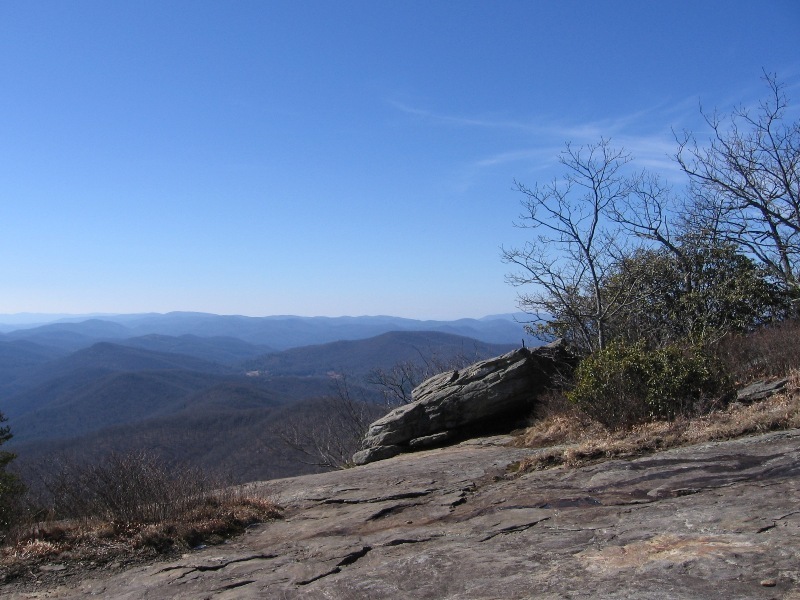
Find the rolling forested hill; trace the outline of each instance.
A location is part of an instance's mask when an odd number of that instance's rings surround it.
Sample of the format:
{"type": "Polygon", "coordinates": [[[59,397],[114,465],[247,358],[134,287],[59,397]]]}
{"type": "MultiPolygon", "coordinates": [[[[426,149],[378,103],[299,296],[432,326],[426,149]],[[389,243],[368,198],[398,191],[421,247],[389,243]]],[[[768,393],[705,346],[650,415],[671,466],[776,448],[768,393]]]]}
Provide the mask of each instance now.
{"type": "MultiPolygon", "coordinates": [[[[401,362],[446,362],[453,359],[475,361],[508,351],[514,344],[495,344],[437,331],[389,331],[366,339],[338,341],[278,351],[231,336],[171,335],[155,333],[104,339],[70,352],[63,340],[92,340],[91,335],[119,335],[122,330],[93,320],[83,331],[78,323],[63,327],[22,330],[0,335],[0,410],[8,417],[14,438],[7,446],[18,453],[19,469],[66,455],[86,459],[111,450],[152,449],[174,460],[218,471],[238,482],[314,471],[279,440],[285,422],[314,419],[320,408],[319,399],[335,396],[340,377],[344,375],[358,401],[379,402],[380,394],[365,383],[365,376],[377,368],[388,369],[401,362]]],[[[129,332],[131,324],[120,324],[129,332]]]]}
{"type": "Polygon", "coordinates": [[[492,344],[451,334],[436,332],[411,332],[403,331],[385,333],[372,338],[354,341],[347,340],[293,349],[266,355],[245,363],[250,369],[285,375],[312,376],[321,376],[331,373],[345,373],[349,375],[362,376],[377,368],[387,369],[398,363],[407,361],[415,362],[441,359],[445,361],[457,356],[472,362],[506,352],[517,346],[509,344],[492,344]]]}

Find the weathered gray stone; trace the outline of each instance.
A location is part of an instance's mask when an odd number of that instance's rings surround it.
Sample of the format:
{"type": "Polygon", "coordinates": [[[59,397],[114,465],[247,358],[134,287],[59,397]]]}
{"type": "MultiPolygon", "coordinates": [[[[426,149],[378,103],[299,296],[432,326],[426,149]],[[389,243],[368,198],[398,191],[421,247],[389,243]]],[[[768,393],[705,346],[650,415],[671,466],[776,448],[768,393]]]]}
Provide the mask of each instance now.
{"type": "Polygon", "coordinates": [[[56,585],[34,580],[27,588],[18,584],[5,585],[0,594],[8,600],[86,598],[149,600],[281,598],[285,600],[368,599],[522,600],[527,599],[741,599],[800,598],[800,429],[675,449],[632,460],[614,460],[574,469],[559,468],[519,475],[508,472],[515,462],[536,451],[507,447],[466,444],[411,454],[348,470],[266,482],[255,486],[285,507],[285,519],[255,527],[229,544],[185,553],[183,557],[129,569],[107,577],[101,571],[56,585]]]}
{"type": "Polygon", "coordinates": [[[409,445],[412,449],[423,449],[438,446],[447,441],[453,438],[453,434],[450,432],[443,432],[410,440],[409,445]]]}
{"type": "Polygon", "coordinates": [[[739,390],[737,393],[736,401],[744,404],[748,404],[765,399],[784,389],[788,383],[787,377],[774,380],[763,380],[757,381],[739,390]]]}
{"type": "Polygon", "coordinates": [[[354,454],[353,462],[358,465],[387,459],[402,453],[405,450],[399,446],[379,446],[366,448],[354,454]]]}
{"type": "Polygon", "coordinates": [[[381,453],[368,450],[383,447],[399,448],[406,450],[433,445],[448,439],[464,438],[466,434],[478,435],[490,431],[499,423],[530,414],[537,395],[550,381],[557,369],[569,363],[570,356],[559,342],[536,349],[521,348],[501,356],[476,363],[462,370],[444,372],[427,380],[412,391],[413,403],[398,408],[371,424],[362,445],[362,451],[353,456],[355,464],[363,464],[380,459],[381,453]]]}

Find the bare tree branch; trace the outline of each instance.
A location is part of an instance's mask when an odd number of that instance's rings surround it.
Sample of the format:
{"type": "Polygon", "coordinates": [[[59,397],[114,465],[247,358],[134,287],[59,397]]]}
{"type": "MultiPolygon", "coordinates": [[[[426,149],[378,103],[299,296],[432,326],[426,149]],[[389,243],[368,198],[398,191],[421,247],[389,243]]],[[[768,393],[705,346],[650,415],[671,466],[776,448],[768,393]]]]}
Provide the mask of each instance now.
{"type": "Polygon", "coordinates": [[[568,144],[558,159],[565,168],[564,176],[546,186],[529,187],[515,181],[516,188],[524,197],[521,202],[524,210],[516,226],[535,230],[535,238],[520,248],[502,249],[503,260],[519,269],[507,276],[508,282],[516,286],[533,285],[534,292],[519,295],[520,308],[533,316],[533,333],[549,333],[569,338],[573,344],[591,351],[605,346],[607,338],[607,323],[616,307],[606,303],[602,293],[605,278],[622,254],[620,230],[622,226],[613,220],[614,206],[625,201],[632,191],[632,180],[624,174],[624,168],[631,159],[623,150],[614,150],[606,139],[596,144],[578,148],[568,144]]]}
{"type": "Polygon", "coordinates": [[[701,147],[691,133],[676,135],[679,147],[676,157],[678,164],[691,180],[697,203],[704,207],[694,212],[709,211],[714,214],[717,234],[727,242],[741,246],[764,265],[772,275],[789,289],[799,291],[800,262],[800,121],[785,122],[788,100],[783,87],[774,75],[764,73],[770,94],[754,112],[739,106],[726,117],[713,113],[703,115],[712,132],[708,147],[701,147]]]}

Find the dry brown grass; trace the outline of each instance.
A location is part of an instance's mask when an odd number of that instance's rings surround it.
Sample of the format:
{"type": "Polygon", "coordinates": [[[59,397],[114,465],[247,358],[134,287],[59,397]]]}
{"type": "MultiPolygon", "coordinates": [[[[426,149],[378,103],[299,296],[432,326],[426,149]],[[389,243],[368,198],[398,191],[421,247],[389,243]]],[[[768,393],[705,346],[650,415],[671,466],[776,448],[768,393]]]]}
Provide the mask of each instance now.
{"type": "Polygon", "coordinates": [[[558,465],[575,466],[609,458],[637,456],[667,448],[709,441],[729,439],[745,435],[781,429],[800,428],[800,320],[789,320],[746,334],[730,335],[716,350],[739,386],[743,386],[757,379],[789,376],[789,383],[784,393],[748,406],[734,404],[702,416],[678,418],[672,421],[657,421],[611,431],[571,405],[557,390],[542,397],[534,422],[518,440],[518,446],[542,449],[520,464],[520,470],[540,469],[558,465]]]}
{"type": "Polygon", "coordinates": [[[0,542],[0,583],[15,579],[40,578],[43,566],[56,564],[59,571],[79,572],[112,564],[130,564],[204,545],[221,543],[253,524],[277,518],[280,514],[279,507],[269,499],[256,495],[248,488],[222,488],[196,470],[168,467],[153,455],[140,452],[124,455],[112,455],[94,464],[65,464],[42,482],[42,490],[30,497],[27,514],[22,509],[15,525],[0,542]]]}
{"type": "Polygon", "coordinates": [[[524,472],[560,465],[573,467],[604,459],[634,457],[668,448],[711,441],[730,439],[746,435],[784,429],[800,428],[800,369],[790,371],[789,383],[785,391],[766,400],[747,406],[734,404],[725,409],[697,417],[647,423],[624,430],[611,431],[573,410],[560,414],[556,412],[539,420],[520,437],[519,446],[544,449],[519,463],[519,470],[524,472]]]}
{"type": "Polygon", "coordinates": [[[538,404],[533,417],[534,421],[517,440],[517,446],[532,448],[544,448],[578,441],[587,436],[597,436],[606,431],[602,425],[592,419],[573,404],[569,402],[559,390],[550,390],[541,395],[538,400],[538,404]]]}
{"type": "Polygon", "coordinates": [[[12,532],[0,550],[0,582],[7,582],[21,578],[41,576],[38,572],[43,565],[57,563],[61,568],[76,571],[103,567],[112,563],[123,565],[135,563],[201,546],[221,543],[232,536],[242,532],[250,525],[280,517],[279,507],[268,499],[229,493],[224,493],[215,498],[209,498],[178,519],[149,523],[113,522],[97,519],[77,519],[36,523],[12,532]]]}

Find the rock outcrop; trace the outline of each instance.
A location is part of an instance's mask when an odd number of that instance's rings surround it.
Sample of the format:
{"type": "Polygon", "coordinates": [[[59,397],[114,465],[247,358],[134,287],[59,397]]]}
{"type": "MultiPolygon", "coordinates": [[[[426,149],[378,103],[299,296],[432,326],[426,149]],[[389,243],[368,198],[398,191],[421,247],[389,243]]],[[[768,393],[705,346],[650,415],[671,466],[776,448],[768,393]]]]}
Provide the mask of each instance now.
{"type": "Polygon", "coordinates": [[[490,600],[557,599],[800,599],[800,429],[670,450],[632,460],[614,460],[574,469],[558,468],[518,475],[512,465],[533,451],[475,440],[347,470],[255,484],[284,507],[284,519],[256,526],[231,543],[188,552],[183,556],[109,575],[98,572],[76,581],[67,570],[48,574],[62,584],[7,585],[0,593],[6,600],[102,598],[134,600],[231,599],[339,600],[400,599],[490,600]]]}
{"type": "Polygon", "coordinates": [[[788,378],[779,378],[777,379],[769,379],[756,381],[741,389],[737,392],[736,401],[743,404],[750,404],[757,401],[763,400],[785,389],[789,381],[788,378]]]}
{"type": "Polygon", "coordinates": [[[570,364],[570,356],[561,342],[534,349],[521,348],[501,356],[476,363],[459,371],[448,371],[430,378],[412,391],[413,402],[397,408],[371,425],[359,451],[353,457],[354,464],[360,465],[388,458],[404,452],[434,447],[474,435],[498,432],[531,413],[538,393],[549,384],[554,374],[570,364]]]}

